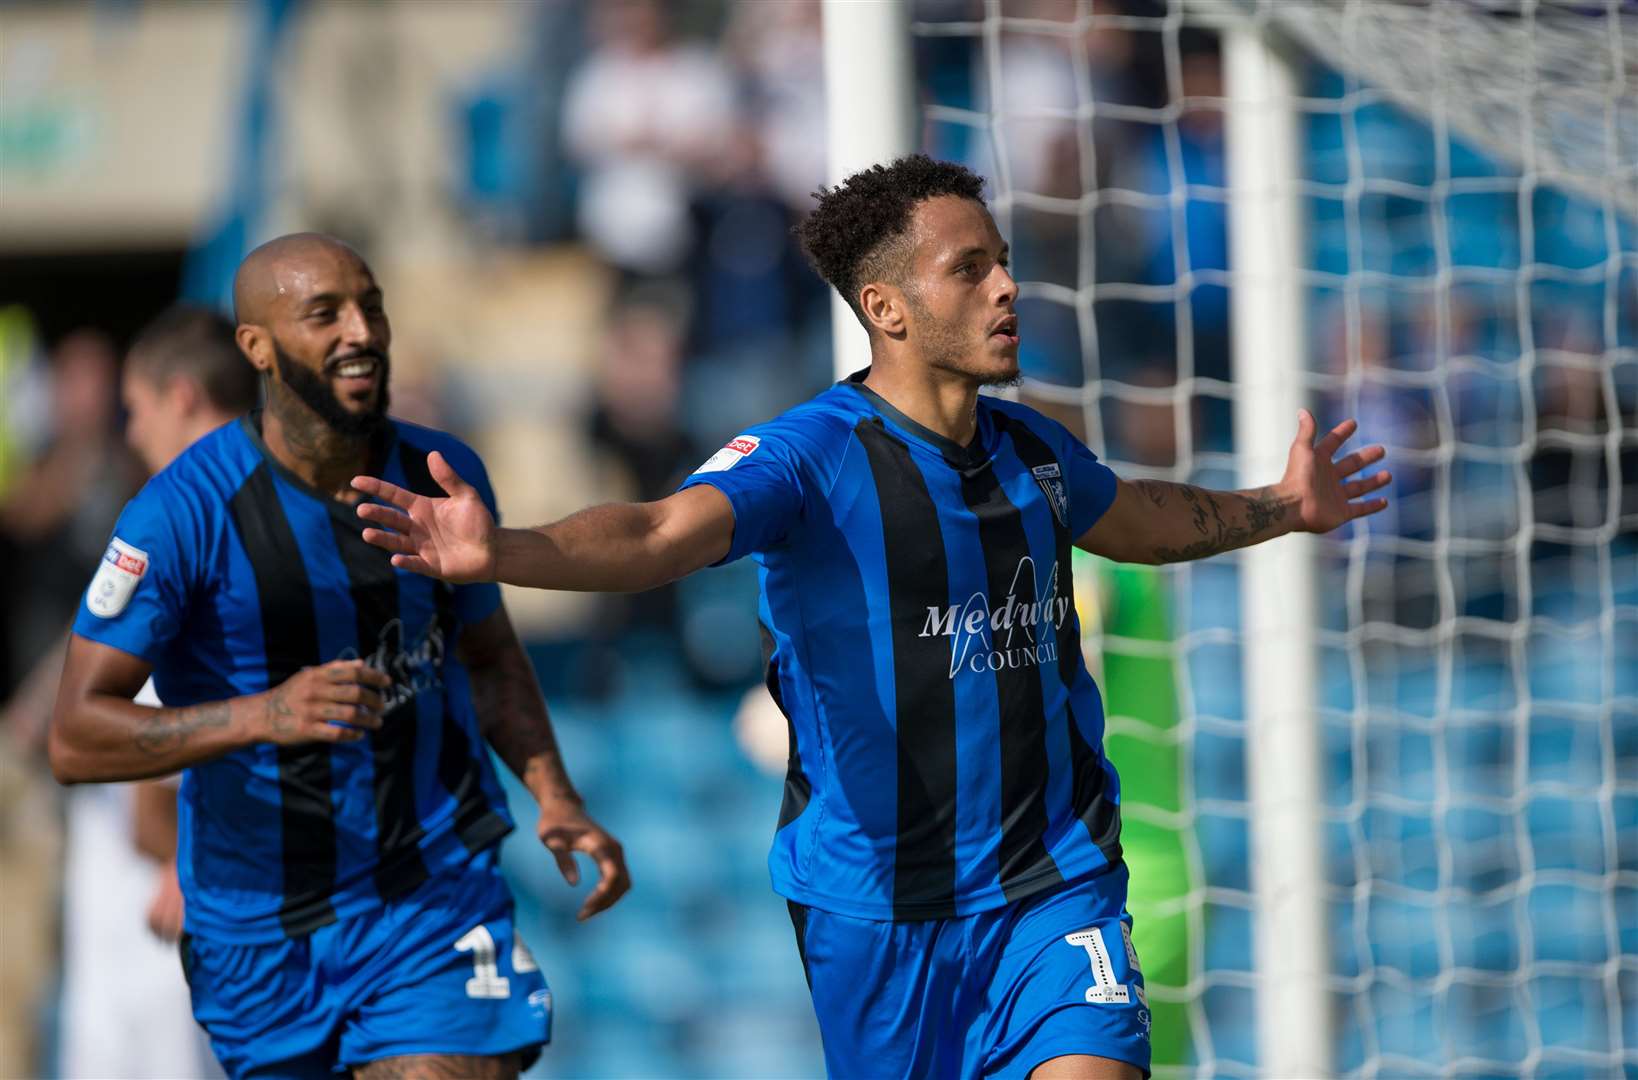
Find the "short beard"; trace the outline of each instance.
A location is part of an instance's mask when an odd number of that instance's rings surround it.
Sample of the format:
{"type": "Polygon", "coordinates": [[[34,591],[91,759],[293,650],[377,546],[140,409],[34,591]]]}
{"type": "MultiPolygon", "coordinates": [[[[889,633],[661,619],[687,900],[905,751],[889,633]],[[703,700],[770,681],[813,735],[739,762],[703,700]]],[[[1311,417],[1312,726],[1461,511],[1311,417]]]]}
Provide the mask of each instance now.
{"type": "Polygon", "coordinates": [[[906,296],[917,323],[919,335],[918,348],[930,367],[953,372],[978,380],[980,387],[1009,387],[1019,385],[1022,380],[1021,372],[1015,370],[1010,374],[988,373],[974,370],[967,358],[973,350],[960,331],[948,323],[939,320],[908,290],[906,296]]]}
{"type": "Polygon", "coordinates": [[[351,439],[372,436],[384,427],[389,400],[388,386],[391,365],[384,353],[375,354],[383,366],[379,394],[374,410],[357,414],[346,409],[336,397],[333,390],[323,377],[291,358],[275,341],[273,345],[275,364],[280,380],[301,401],[336,435],[351,439]]]}

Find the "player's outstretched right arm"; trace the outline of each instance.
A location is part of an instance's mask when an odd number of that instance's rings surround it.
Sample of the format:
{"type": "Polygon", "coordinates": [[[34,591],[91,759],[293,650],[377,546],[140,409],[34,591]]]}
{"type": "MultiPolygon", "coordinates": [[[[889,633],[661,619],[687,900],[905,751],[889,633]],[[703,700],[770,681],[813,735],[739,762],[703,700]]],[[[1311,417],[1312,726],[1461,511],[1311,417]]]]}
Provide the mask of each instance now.
{"type": "Polygon", "coordinates": [[[428,456],[429,469],[448,497],[431,499],[371,476],[355,477],[353,487],[383,502],[359,504],[358,515],[376,527],[364,529],[364,539],[393,553],[394,566],[455,582],[491,581],[556,590],[634,592],[658,587],[726,557],[733,539],[734,511],[725,494],[707,485],[693,486],[656,502],[595,506],[552,524],[529,529],[499,528],[475,489],[459,477],[438,452],[428,456]]]}
{"type": "Polygon", "coordinates": [[[151,708],[131,701],[151,672],[150,665],[136,656],[75,634],[71,636],[47,743],[52,772],[61,783],[125,781],[165,775],[260,741],[283,744],[355,741],[381,726],[382,691],[391,686],[390,677],[358,660],[337,661],[304,669],[278,686],[262,693],[178,708],[151,708]]]}

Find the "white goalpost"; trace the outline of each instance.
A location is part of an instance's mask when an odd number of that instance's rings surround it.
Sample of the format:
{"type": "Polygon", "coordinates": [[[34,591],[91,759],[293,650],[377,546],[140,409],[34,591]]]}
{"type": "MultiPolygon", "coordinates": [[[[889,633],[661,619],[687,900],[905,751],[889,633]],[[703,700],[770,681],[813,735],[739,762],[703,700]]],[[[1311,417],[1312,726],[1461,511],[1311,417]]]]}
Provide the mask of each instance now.
{"type": "MultiPolygon", "coordinates": [[[[860,169],[911,153],[917,148],[917,118],[908,0],[879,0],[867,4],[851,0],[824,0],[822,9],[826,90],[827,182],[834,185],[860,169]]],[[[833,292],[830,300],[835,373],[839,379],[870,364],[868,337],[846,302],[833,292]]]]}
{"type": "MultiPolygon", "coordinates": [[[[1367,526],[1127,578],[1096,568],[1105,591],[1083,608],[1088,651],[1119,684],[1119,662],[1149,665],[1105,696],[1131,834],[1136,930],[1156,1017],[1156,1076],[1311,1077],[1603,1076],[1638,1072],[1638,10],[1616,0],[824,0],[832,178],[915,149],[966,162],[992,179],[991,201],[1019,271],[1026,398],[1070,423],[1119,472],[1230,488],[1277,478],[1302,406],[1325,428],[1347,414],[1361,419],[1360,441],[1388,445],[1393,507],[1367,526]]],[[[837,373],[864,365],[864,334],[837,305],[837,373]]]]}
{"type": "MultiPolygon", "coordinates": [[[[1271,1077],[1317,1077],[1330,1074],[1332,1034],[1322,856],[1321,746],[1316,714],[1313,643],[1316,639],[1313,544],[1304,535],[1248,549],[1240,555],[1245,710],[1255,911],[1254,938],[1261,1002],[1257,1015],[1260,1062],[1271,1077]]],[[[1303,384],[1306,321],[1300,277],[1302,221],[1297,191],[1299,131],[1295,109],[1296,79],[1289,63],[1257,30],[1241,25],[1223,34],[1230,258],[1236,277],[1231,306],[1234,378],[1233,414],[1240,485],[1255,487],[1282,473],[1298,409],[1310,406],[1303,384]]]]}

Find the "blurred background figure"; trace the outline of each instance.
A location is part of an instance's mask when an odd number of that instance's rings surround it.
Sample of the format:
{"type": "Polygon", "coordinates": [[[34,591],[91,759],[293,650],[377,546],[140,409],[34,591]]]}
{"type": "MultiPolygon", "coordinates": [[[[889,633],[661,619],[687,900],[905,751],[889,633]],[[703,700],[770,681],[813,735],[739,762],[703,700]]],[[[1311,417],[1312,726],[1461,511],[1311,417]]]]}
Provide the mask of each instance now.
{"type": "MultiPolygon", "coordinates": [[[[204,1032],[196,1025],[175,947],[182,928],[182,899],[175,866],[177,815],[174,778],[170,781],[115,785],[82,785],[68,791],[64,880],[64,975],[61,1067],[64,1078],[220,1076],[204,1032]]],[[[200,437],[256,406],[258,391],[256,372],[237,350],[232,322],[212,311],[179,305],[161,314],[142,331],[127,355],[121,393],[127,410],[126,440],[150,473],[157,472],[200,437]]],[[[150,680],[138,701],[159,705],[150,680]]]]}
{"type": "Polygon", "coordinates": [[[47,370],[49,391],[47,441],[36,458],[23,468],[0,503],[0,530],[9,553],[4,570],[7,601],[4,614],[13,651],[7,666],[15,678],[32,667],[40,655],[55,644],[85,583],[79,567],[96,564],[122,501],[134,491],[140,479],[138,465],[120,440],[117,419],[119,370],[112,340],[98,331],[83,328],[66,336],[50,353],[47,370]]]}
{"type": "Polygon", "coordinates": [[[0,981],[4,1018],[0,1023],[0,1064],[27,1075],[50,1042],[34,1025],[53,999],[52,958],[58,825],[54,814],[58,799],[43,763],[43,739],[60,667],[60,642],[85,581],[83,567],[96,565],[119,508],[141,478],[137,464],[121,444],[117,422],[118,368],[113,343],[101,332],[82,328],[63,336],[32,375],[44,405],[34,416],[18,416],[20,433],[33,429],[37,439],[32,456],[20,463],[0,499],[0,619],[5,622],[4,680],[0,682],[0,696],[19,699],[4,707],[5,726],[11,738],[0,754],[0,906],[0,951],[6,958],[0,981]]]}
{"type": "Polygon", "coordinates": [[[677,272],[694,239],[689,213],[692,194],[702,178],[730,174],[723,156],[731,147],[737,124],[733,87],[721,57],[703,47],[677,40],[671,22],[678,12],[657,0],[611,0],[591,6],[591,48],[568,85],[564,114],[566,146],[582,171],[578,223],[585,238],[615,265],[636,275],[677,272]]]}
{"type": "MultiPolygon", "coordinates": [[[[172,781],[136,784],[80,786],[65,792],[62,943],[63,977],[59,1069],[64,1078],[220,1076],[206,1039],[196,1024],[175,947],[182,926],[182,899],[176,876],[176,790],[172,781]]],[[[197,438],[255,406],[258,388],[256,373],[238,352],[231,323],[213,311],[179,305],[161,314],[140,333],[126,357],[120,392],[127,411],[125,439],[149,472],[158,472],[197,438]]],[[[39,660],[5,711],[9,728],[28,739],[30,752],[37,755],[63,661],[60,642],[39,660]]],[[[150,681],[139,700],[158,705],[150,681]]]]}

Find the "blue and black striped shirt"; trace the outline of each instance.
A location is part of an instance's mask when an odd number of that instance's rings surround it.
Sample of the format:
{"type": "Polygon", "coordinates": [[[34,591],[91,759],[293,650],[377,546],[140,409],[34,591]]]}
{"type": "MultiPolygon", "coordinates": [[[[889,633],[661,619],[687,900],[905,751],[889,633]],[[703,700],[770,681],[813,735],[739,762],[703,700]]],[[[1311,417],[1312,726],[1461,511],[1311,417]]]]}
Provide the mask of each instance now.
{"type": "MultiPolygon", "coordinates": [[[[407,893],[433,873],[462,864],[512,828],[476,722],[466,671],[453,654],[460,628],[493,614],[501,602],[495,585],[454,586],[392,568],[387,554],[365,542],[354,507],[324,496],[278,463],[260,438],[258,413],[202,437],[129,502],[74,625],[74,632],[150,662],[156,688],[166,705],[182,706],[257,693],[283,682],[302,667],[361,656],[394,677],[382,730],[352,744],[253,745],[185,771],[181,788],[178,863],[189,933],[240,943],[294,936],[407,893]]],[[[495,510],[482,463],[470,449],[444,434],[394,420],[374,448],[378,475],[415,491],[440,494],[424,463],[429,450],[439,449],[495,510]]]]}
{"type": "Polygon", "coordinates": [[[799,903],[859,919],[910,920],[970,914],[1026,897],[1119,860],[1119,780],[1102,753],[1103,715],[1099,693],[1083,662],[1071,574],[1070,546],[1107,510],[1115,495],[1115,475],[1062,426],[1024,406],[981,396],[976,438],[964,448],[913,422],[862,384],[862,373],[734,440],[684,483],[714,485],[730,499],[736,520],[729,560],[752,554],[760,567],[761,617],[770,650],[767,684],[791,725],[792,750],[783,806],[769,862],[776,890],[799,903]]]}

